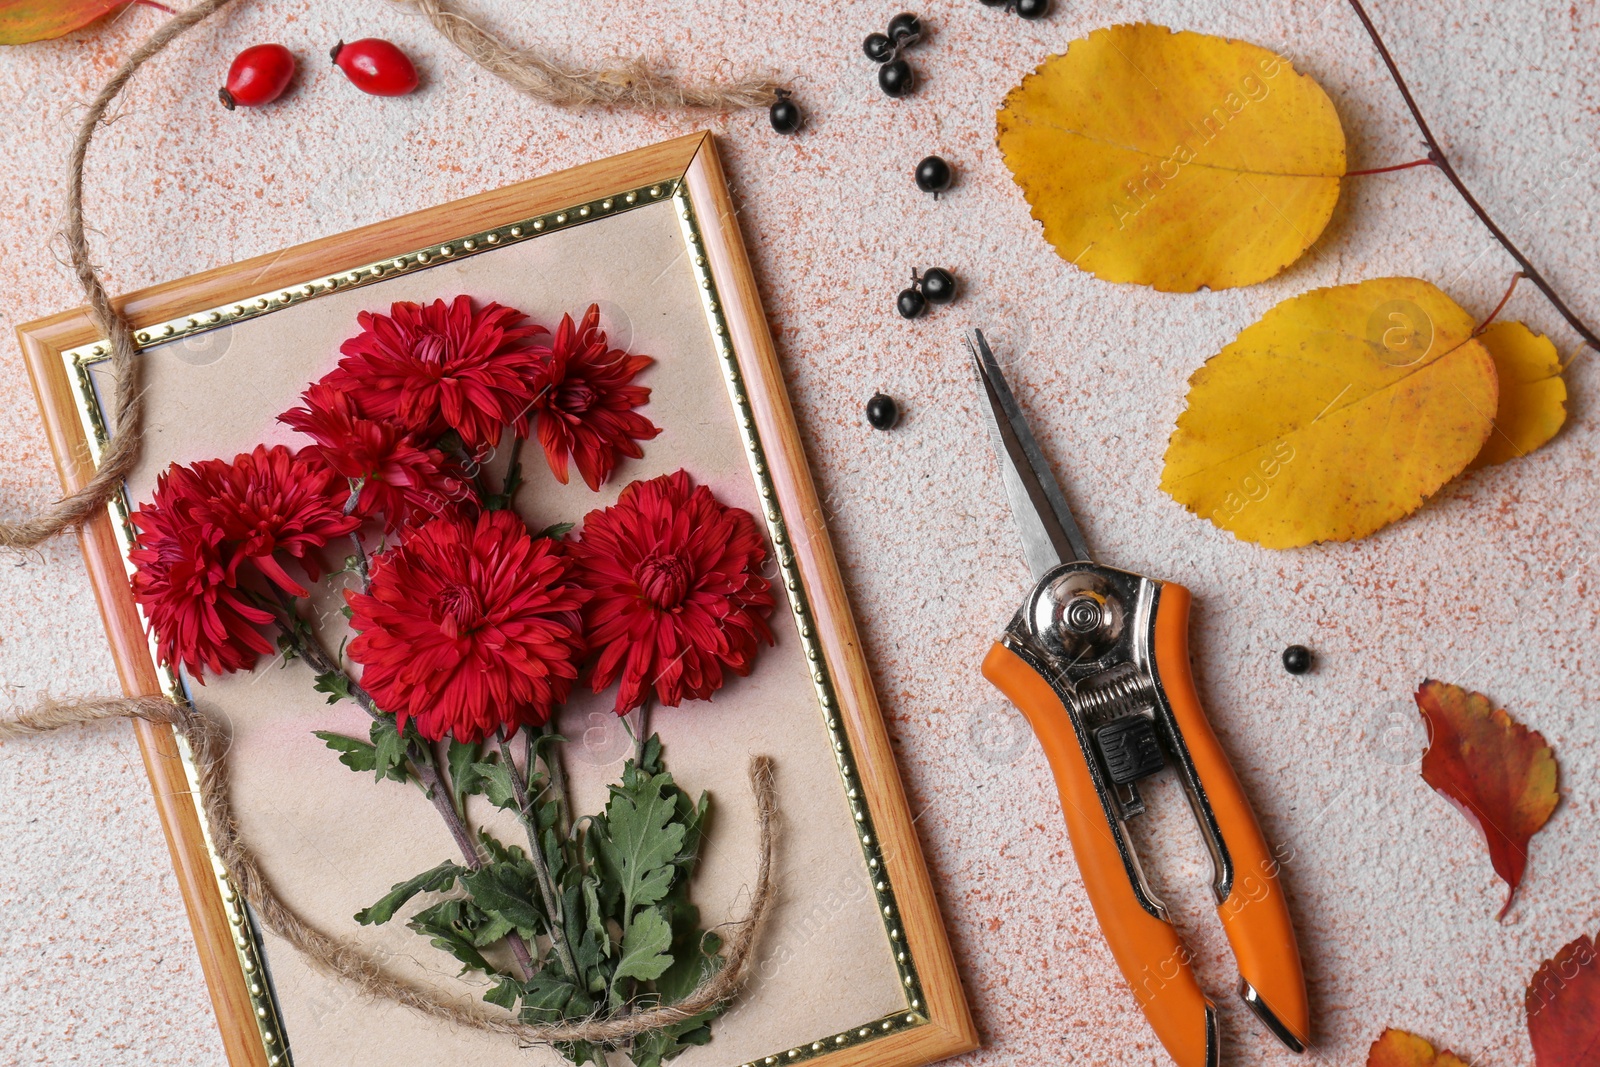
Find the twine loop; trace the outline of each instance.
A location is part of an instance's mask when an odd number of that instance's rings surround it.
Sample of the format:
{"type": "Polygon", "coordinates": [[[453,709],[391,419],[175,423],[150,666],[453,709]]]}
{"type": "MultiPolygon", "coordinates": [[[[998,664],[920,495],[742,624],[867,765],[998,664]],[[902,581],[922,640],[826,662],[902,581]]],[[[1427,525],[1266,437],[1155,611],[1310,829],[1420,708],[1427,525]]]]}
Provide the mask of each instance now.
{"type": "Polygon", "coordinates": [[[773,762],[761,755],[750,762],[749,776],[756,803],[760,854],[746,917],[730,924],[723,943],[722,966],[678,1003],[640,1009],[618,1016],[531,1025],[450,999],[389,971],[361,947],[323,932],[300,917],[275,891],[241,837],[228,793],[227,742],[223,729],[197,709],[156,696],[76,701],[42,700],[35,708],[0,718],[0,741],[41,735],[71,725],[131,717],[173,726],[188,742],[196,768],[200,807],[211,834],[213,845],[235,888],[252,909],[259,923],[298,950],[319,972],[349,982],[370,997],[396,1002],[428,1017],[450,1025],[502,1035],[537,1044],[579,1042],[614,1045],[687,1020],[733,998],[749,974],[756,939],[773,899],[772,860],[777,815],[773,762]]]}

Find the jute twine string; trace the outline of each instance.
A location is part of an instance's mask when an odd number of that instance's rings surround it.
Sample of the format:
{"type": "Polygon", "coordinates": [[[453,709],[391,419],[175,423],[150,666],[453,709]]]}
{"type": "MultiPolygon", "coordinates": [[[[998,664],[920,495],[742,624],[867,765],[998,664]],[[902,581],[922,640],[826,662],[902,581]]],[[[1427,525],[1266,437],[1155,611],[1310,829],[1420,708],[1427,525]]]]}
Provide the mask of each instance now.
{"type": "Polygon", "coordinates": [[[201,712],[158,696],[84,701],[43,700],[36,708],[0,718],[0,741],[39,735],[70,725],[130,717],[174,726],[189,743],[197,772],[200,802],[217,852],[237,890],[249,904],[260,924],[289,943],[320,972],[349,982],[367,996],[392,1001],[445,1024],[513,1037],[525,1043],[581,1042],[615,1044],[687,1020],[733,998],[747,976],[753,959],[753,948],[773,895],[771,872],[776,810],[772,760],[764,756],[752,758],[749,774],[756,801],[760,838],[757,873],[746,918],[733,923],[724,943],[721,968],[677,1004],[638,1010],[608,1019],[597,1018],[549,1024],[522,1024],[507,1015],[494,1015],[455,1001],[389,972],[363,949],[314,928],[277,896],[253,856],[240,839],[227,788],[226,739],[221,729],[201,712]]]}
{"type": "MultiPolygon", "coordinates": [[[[232,881],[263,926],[291,944],[320,972],[349,981],[368,996],[392,1001],[447,1024],[505,1035],[529,1043],[585,1042],[612,1045],[691,1018],[733,997],[748,974],[754,944],[772,897],[771,868],[776,812],[772,762],[764,756],[753,759],[750,768],[760,830],[760,856],[748,913],[724,939],[722,966],[679,1003],[609,1017],[532,1026],[455,1002],[388,971],[363,949],[314,928],[278,897],[240,837],[228,795],[225,739],[219,727],[202,713],[157,696],[74,701],[43,700],[36,708],[0,718],[0,741],[42,734],[65,726],[119,718],[138,718],[175,727],[188,741],[197,769],[200,805],[219,856],[232,881]]],[[[166,21],[127,58],[90,104],[70,150],[66,234],[71,266],[84,289],[92,319],[108,340],[116,385],[112,400],[111,440],[91,481],[31,518],[0,522],[0,548],[30,548],[99,516],[138,461],[143,439],[143,407],[134,328],[107,292],[91,260],[83,209],[84,171],[89,145],[111,106],[140,68],[180,36],[236,0],[201,0],[166,21]]],[[[535,99],[565,107],[601,104],[643,109],[696,108],[728,110],[770,104],[777,84],[761,76],[701,85],[683,83],[636,60],[590,70],[571,70],[528,50],[512,48],[440,0],[392,0],[418,9],[449,42],[475,61],[535,99]]]]}
{"type": "Polygon", "coordinates": [[[133,327],[107,292],[91,260],[83,212],[84,167],[89,145],[109,108],[141,66],[180,36],[234,0],[203,0],[169,19],[127,58],[93,100],[77,132],[69,158],[69,178],[65,238],[73,270],[84,288],[93,322],[109,341],[116,384],[113,399],[112,438],[91,481],[33,517],[0,523],[0,547],[31,548],[69,528],[77,528],[101,513],[137,462],[142,444],[142,399],[133,327]]]}
{"type": "Polygon", "coordinates": [[[559,64],[531,50],[513,47],[460,13],[450,0],[391,0],[422,13],[444,38],[484,68],[523,92],[547,103],[568,107],[608,105],[647,110],[690,108],[694,109],[727,110],[769,106],[781,84],[766,74],[747,73],[731,81],[690,83],[656,70],[642,60],[612,60],[608,66],[596,68],[573,68],[559,64]]]}
{"type": "MultiPolygon", "coordinates": [[[[116,384],[112,401],[111,440],[91,481],[32,517],[0,522],[0,548],[30,549],[66,530],[77,528],[103,512],[137,462],[142,446],[142,394],[134,328],[109,296],[91,260],[83,212],[84,169],[88,149],[109,108],[141,66],[183,34],[236,0],[201,0],[169,19],[128,57],[92,102],[77,132],[69,159],[69,183],[65,237],[72,267],[84,289],[93,321],[109,342],[111,367],[116,384]]],[[[528,49],[514,48],[460,13],[449,0],[390,0],[421,12],[442,37],[478,64],[536,100],[563,107],[606,105],[645,110],[685,108],[727,111],[771,104],[780,86],[771,77],[751,74],[729,81],[690,83],[656,70],[642,60],[616,61],[609,66],[581,70],[564,66],[528,49]]]]}

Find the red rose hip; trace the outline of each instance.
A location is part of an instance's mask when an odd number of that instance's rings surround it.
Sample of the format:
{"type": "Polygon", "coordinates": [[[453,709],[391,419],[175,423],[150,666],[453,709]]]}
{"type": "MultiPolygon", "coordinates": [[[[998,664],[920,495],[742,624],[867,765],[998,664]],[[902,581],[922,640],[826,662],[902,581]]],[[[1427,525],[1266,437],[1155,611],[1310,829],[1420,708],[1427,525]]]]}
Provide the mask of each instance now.
{"type": "Polygon", "coordinates": [[[369,94],[379,96],[403,96],[416,89],[419,81],[415,67],[403,51],[389,41],[375,38],[366,38],[347,44],[342,41],[332,49],[331,54],[334,62],[357,88],[369,94]]]}
{"type": "Polygon", "coordinates": [[[276,100],[285,91],[296,70],[296,62],[291,52],[281,44],[262,44],[245,49],[234,60],[230,68],[225,86],[218,93],[223,105],[231,111],[237,106],[258,107],[276,100]]]}

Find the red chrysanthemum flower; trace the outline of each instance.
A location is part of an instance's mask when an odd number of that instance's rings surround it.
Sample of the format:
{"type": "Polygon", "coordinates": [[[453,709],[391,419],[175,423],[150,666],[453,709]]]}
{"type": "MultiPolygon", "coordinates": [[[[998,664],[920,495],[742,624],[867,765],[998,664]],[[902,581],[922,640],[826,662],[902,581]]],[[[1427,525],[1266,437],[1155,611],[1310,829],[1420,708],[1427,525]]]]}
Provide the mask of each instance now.
{"type": "MultiPolygon", "coordinates": [[[[536,377],[533,405],[537,433],[552,472],[563,485],[568,481],[568,456],[572,458],[587,485],[595,490],[609,478],[621,455],[637,459],[644,454],[636,442],[655,438],[661,431],[635,409],[648,401],[650,389],[630,383],[640,370],[654,362],[649,356],[633,356],[619,349],[608,349],[606,335],[599,327],[599,306],[591,305],[578,326],[565,314],[536,377]]],[[[529,435],[526,419],[518,422],[519,437],[529,435]]]]}
{"type": "Polygon", "coordinates": [[[469,452],[479,454],[497,442],[504,425],[523,417],[533,401],[533,379],[543,352],[528,345],[529,338],[548,332],[543,326],[524,324],[524,314],[493,302],[475,310],[471,299],[463,294],[447,305],[442,299],[426,306],[407,302],[394,303],[388,316],[364,311],[357,317],[363,332],[342,344],[340,367],[323,381],[350,392],[363,417],[396,424],[403,432],[419,434],[432,441],[449,428],[458,434],[469,452]]]}
{"type": "Polygon", "coordinates": [[[216,674],[251,669],[261,654],[270,654],[274,647],[256,627],[273,622],[273,615],[249,602],[239,584],[244,556],[237,545],[227,541],[220,527],[206,517],[213,490],[192,469],[174,464],[158,478],[153,500],[137,509],[131,517],[138,534],[130,557],[136,568],[132,581],[134,595],[156,636],[159,659],[168,666],[183,665],[194,679],[203,682],[204,669],[216,674]]]}
{"type": "Polygon", "coordinates": [[[318,449],[308,448],[293,452],[285,446],[258,445],[252,452],[238,454],[231,464],[221,460],[206,460],[191,468],[207,496],[203,503],[193,505],[199,518],[215,527],[276,586],[295,596],[308,596],[307,590],[288,574],[276,552],[295,558],[314,582],[323,569],[315,551],[358,528],[361,518],[344,512],[350,494],[346,482],[323,461],[318,449]]]}
{"type": "Polygon", "coordinates": [[[383,709],[396,715],[401,728],[413,718],[421,735],[431,740],[474,741],[503,728],[543,724],[571,690],[583,646],[580,611],[585,593],[569,581],[570,563],[555,539],[533,537],[513,512],[485,512],[473,520],[451,517],[435,519],[410,533],[403,544],[374,558],[369,594],[346,591],[357,636],[349,645],[349,656],[364,667],[362,683],[383,709]]]}
{"type": "Polygon", "coordinates": [[[765,542],[748,512],[720,504],[704,486],[694,487],[683,470],[647,481],[636,481],[625,488],[615,506],[589,513],[579,542],[570,547],[579,580],[592,594],[583,612],[590,646],[600,653],[590,680],[595,693],[621,678],[614,710],[620,715],[644,704],[652,687],[661,704],[677,707],[684,698],[707,699],[724,683],[724,671],[748,675],[759,643],[774,641],[765,620],[775,604],[768,581],[759,573],[766,556],[765,542]]]}
{"type": "Polygon", "coordinates": [[[292,409],[279,416],[279,420],[315,440],[326,463],[343,477],[361,482],[356,514],[364,518],[381,517],[388,531],[419,523],[454,507],[469,498],[460,467],[437,448],[428,447],[420,435],[404,433],[395,423],[362,417],[351,393],[325,380],[312,385],[303,395],[305,406],[292,409]]]}

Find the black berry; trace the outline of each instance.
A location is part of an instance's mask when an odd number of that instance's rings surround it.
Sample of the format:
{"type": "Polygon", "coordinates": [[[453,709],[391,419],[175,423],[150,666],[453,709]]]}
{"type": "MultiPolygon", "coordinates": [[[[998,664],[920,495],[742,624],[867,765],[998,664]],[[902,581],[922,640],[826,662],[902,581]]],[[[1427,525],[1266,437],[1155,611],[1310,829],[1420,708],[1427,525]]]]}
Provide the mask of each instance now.
{"type": "Polygon", "coordinates": [[[927,302],[924,294],[916,288],[906,288],[899,293],[897,299],[897,309],[902,318],[913,319],[922,315],[925,311],[927,302]]]}
{"type": "Polygon", "coordinates": [[[1013,9],[1018,16],[1024,19],[1032,20],[1045,17],[1049,13],[1050,5],[1050,0],[1015,0],[1013,9]]]}
{"type": "Polygon", "coordinates": [[[918,16],[910,13],[899,13],[890,20],[887,29],[887,34],[891,41],[897,46],[913,44],[920,40],[922,32],[922,25],[918,16]]]}
{"type": "Polygon", "coordinates": [[[769,118],[773,129],[780,134],[792,134],[799,130],[803,122],[803,117],[800,107],[791,99],[788,90],[778,89],[777,98],[769,108],[769,118]]]}
{"type": "Polygon", "coordinates": [[[956,294],[956,283],[949,271],[936,267],[925,271],[917,282],[919,289],[929,303],[942,304],[952,301],[956,294]]]}
{"type": "Polygon", "coordinates": [[[1301,645],[1291,645],[1285,649],[1282,655],[1282,660],[1284,667],[1290,674],[1301,675],[1310,671],[1313,665],[1313,656],[1309,649],[1301,645]]]}
{"type": "Polygon", "coordinates": [[[894,428],[899,418],[898,405],[892,397],[882,393],[877,393],[869,399],[864,410],[868,423],[875,429],[885,431],[894,428]]]}
{"type": "Polygon", "coordinates": [[[913,70],[905,60],[897,58],[885,63],[879,68],[878,79],[881,89],[890,97],[903,97],[914,89],[915,77],[913,70]]]}
{"type": "Polygon", "coordinates": [[[885,62],[892,57],[894,50],[894,45],[888,36],[882,33],[872,33],[866,37],[863,43],[863,50],[866,56],[876,62],[881,63],[885,62]]]}
{"type": "Polygon", "coordinates": [[[915,182],[919,189],[928,193],[938,194],[949,188],[952,180],[952,170],[945,160],[937,156],[930,155],[922,160],[915,169],[915,182]]]}

